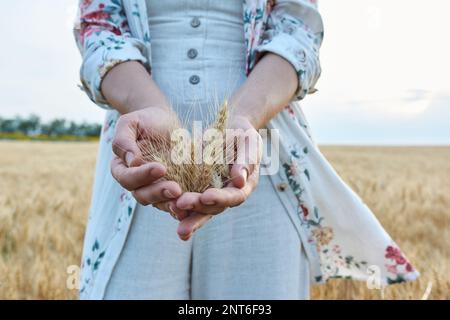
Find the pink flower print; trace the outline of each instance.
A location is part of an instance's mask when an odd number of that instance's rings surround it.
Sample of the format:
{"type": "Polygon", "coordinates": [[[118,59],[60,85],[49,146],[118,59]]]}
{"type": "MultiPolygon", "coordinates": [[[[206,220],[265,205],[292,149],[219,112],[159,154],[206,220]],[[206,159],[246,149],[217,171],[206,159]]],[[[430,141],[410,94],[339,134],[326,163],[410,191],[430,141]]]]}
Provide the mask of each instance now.
{"type": "Polygon", "coordinates": [[[408,262],[407,264],[406,262],[406,267],[405,268],[407,272],[412,272],[413,270],[413,269],[412,265],[408,262]]]}
{"type": "Polygon", "coordinates": [[[91,5],[92,4],[92,0],[83,0],[81,3],[81,9],[85,9],[91,5]]]}
{"type": "Polygon", "coordinates": [[[390,259],[394,260],[397,264],[402,265],[406,263],[407,262],[406,259],[401,252],[399,248],[392,246],[388,246],[386,249],[385,257],[388,259],[390,259]]]}
{"type": "Polygon", "coordinates": [[[288,106],[285,106],[285,108],[289,114],[290,116],[295,117],[294,111],[290,105],[286,105],[288,106]]]}
{"type": "Polygon", "coordinates": [[[126,197],[126,192],[122,192],[120,195],[120,198],[119,199],[121,203],[123,203],[126,197]]]}
{"type": "Polygon", "coordinates": [[[266,14],[269,15],[272,10],[274,5],[275,5],[275,0],[268,0],[266,4],[266,14]]]}
{"type": "Polygon", "coordinates": [[[386,268],[388,272],[393,274],[397,274],[397,265],[386,265],[386,268]]]}
{"type": "Polygon", "coordinates": [[[341,249],[339,245],[334,245],[332,250],[333,250],[334,253],[339,254],[341,253],[341,249]]]}
{"type": "Polygon", "coordinates": [[[290,174],[294,176],[294,175],[298,175],[298,169],[296,163],[292,163],[289,168],[290,174]]]}
{"type": "Polygon", "coordinates": [[[105,20],[110,17],[109,13],[102,11],[95,11],[86,14],[82,16],[82,19],[85,20],[98,21],[105,20]]]}
{"type": "Polygon", "coordinates": [[[309,213],[309,211],[307,207],[302,204],[300,204],[300,208],[302,209],[303,217],[306,219],[308,217],[309,213]]]}

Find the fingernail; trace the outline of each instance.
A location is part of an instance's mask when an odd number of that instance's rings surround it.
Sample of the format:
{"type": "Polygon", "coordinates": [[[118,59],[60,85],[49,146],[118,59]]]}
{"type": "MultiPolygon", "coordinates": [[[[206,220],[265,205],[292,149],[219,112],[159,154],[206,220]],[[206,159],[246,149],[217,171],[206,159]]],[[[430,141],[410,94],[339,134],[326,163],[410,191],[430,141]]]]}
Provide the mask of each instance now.
{"type": "Polygon", "coordinates": [[[172,214],[171,214],[173,218],[177,219],[179,222],[179,219],[176,213],[175,212],[174,207],[173,209],[173,205],[171,202],[168,207],[169,207],[169,209],[172,214]]]}
{"type": "Polygon", "coordinates": [[[215,205],[216,204],[215,201],[212,200],[204,202],[205,205],[215,205]]]}
{"type": "Polygon", "coordinates": [[[125,160],[128,166],[130,166],[132,161],[134,160],[134,155],[130,152],[126,152],[125,156],[125,160]]]}
{"type": "Polygon", "coordinates": [[[166,188],[163,192],[163,194],[166,198],[170,198],[171,199],[176,197],[168,190],[166,188]]]}
{"type": "Polygon", "coordinates": [[[245,169],[241,169],[241,174],[243,177],[245,182],[246,182],[248,177],[248,173],[247,169],[243,168],[245,169]]]}

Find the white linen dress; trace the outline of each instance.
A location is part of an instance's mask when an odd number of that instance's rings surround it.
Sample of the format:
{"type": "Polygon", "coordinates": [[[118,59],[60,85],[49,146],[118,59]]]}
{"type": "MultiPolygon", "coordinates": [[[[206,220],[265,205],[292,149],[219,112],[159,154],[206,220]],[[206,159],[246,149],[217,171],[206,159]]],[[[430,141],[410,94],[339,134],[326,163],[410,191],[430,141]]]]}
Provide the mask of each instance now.
{"type": "MultiPolygon", "coordinates": [[[[150,206],[137,205],[133,220],[124,248],[114,269],[105,293],[105,299],[304,299],[309,297],[309,268],[299,235],[268,176],[262,174],[258,186],[246,202],[211,219],[186,242],[179,239],[176,232],[178,222],[168,214],[150,206]]],[[[151,1],[147,2],[150,32],[155,35],[152,39],[152,77],[170,100],[181,118],[200,121],[208,115],[206,111],[216,100],[222,101],[240,86],[245,80],[245,48],[241,0],[199,0],[195,1],[177,0],[151,1]],[[190,39],[183,43],[179,39],[190,39]]]]}

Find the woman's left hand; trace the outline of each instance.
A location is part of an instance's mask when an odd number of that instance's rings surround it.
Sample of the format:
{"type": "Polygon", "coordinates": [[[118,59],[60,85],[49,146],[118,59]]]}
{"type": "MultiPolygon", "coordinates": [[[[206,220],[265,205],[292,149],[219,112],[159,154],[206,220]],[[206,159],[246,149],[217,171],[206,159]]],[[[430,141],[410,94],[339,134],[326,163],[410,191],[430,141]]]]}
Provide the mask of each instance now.
{"type": "Polygon", "coordinates": [[[214,188],[208,189],[202,193],[186,192],[179,197],[176,202],[176,207],[174,211],[180,221],[177,232],[179,236],[182,240],[188,240],[196,229],[198,229],[212,217],[230,207],[234,207],[243,203],[250,195],[257,186],[259,178],[259,170],[262,151],[262,140],[260,135],[247,118],[240,116],[230,117],[227,124],[228,132],[234,129],[233,134],[236,138],[237,144],[236,161],[231,165],[230,174],[230,182],[224,187],[220,189],[214,188]]]}

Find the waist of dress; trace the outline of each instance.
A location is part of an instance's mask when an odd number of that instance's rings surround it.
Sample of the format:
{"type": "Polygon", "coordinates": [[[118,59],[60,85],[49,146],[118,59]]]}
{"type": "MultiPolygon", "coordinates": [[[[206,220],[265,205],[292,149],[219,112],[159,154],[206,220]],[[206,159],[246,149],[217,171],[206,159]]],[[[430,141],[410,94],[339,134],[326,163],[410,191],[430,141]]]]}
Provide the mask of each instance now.
{"type": "Polygon", "coordinates": [[[179,39],[168,39],[152,40],[152,62],[168,65],[175,63],[181,63],[198,64],[206,62],[221,64],[226,63],[233,64],[239,66],[245,66],[246,49],[244,43],[233,41],[228,41],[212,39],[193,38],[183,42],[179,39]]]}

